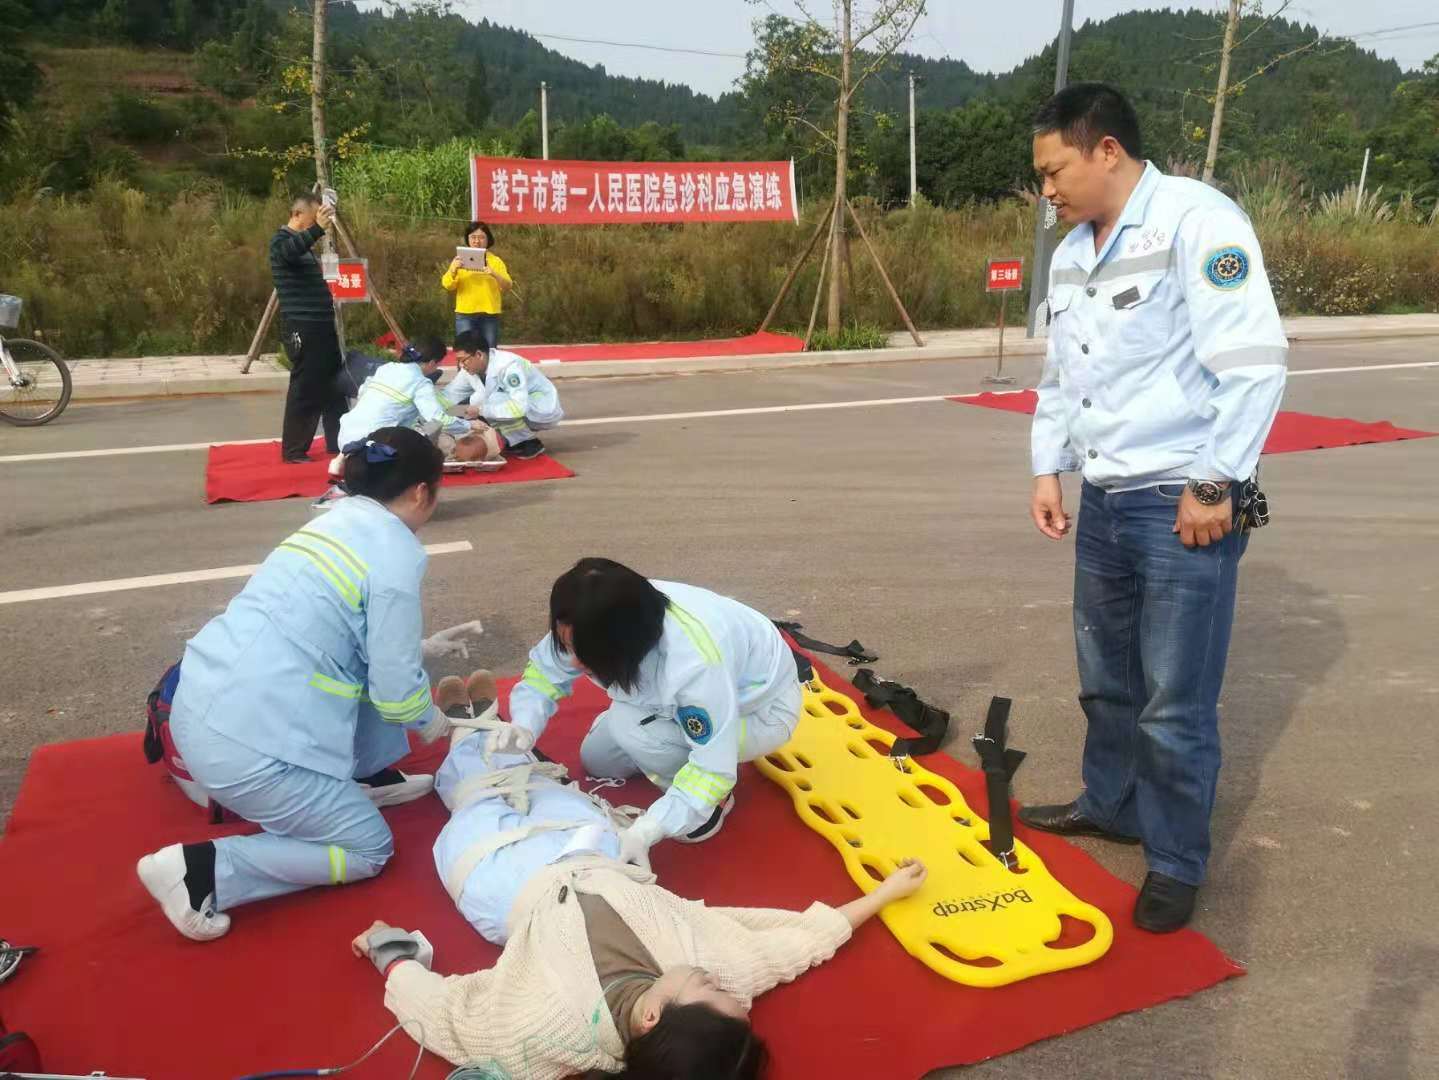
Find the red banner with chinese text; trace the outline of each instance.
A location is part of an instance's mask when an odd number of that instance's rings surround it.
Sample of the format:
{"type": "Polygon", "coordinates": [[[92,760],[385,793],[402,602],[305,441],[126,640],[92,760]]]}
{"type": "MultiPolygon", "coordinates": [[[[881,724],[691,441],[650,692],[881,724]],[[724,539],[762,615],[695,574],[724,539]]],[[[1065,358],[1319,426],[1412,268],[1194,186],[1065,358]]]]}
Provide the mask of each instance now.
{"type": "Polygon", "coordinates": [[[776,162],[688,163],[591,162],[473,157],[471,163],[473,217],[491,224],[578,224],[798,220],[792,160],[776,162]]]}

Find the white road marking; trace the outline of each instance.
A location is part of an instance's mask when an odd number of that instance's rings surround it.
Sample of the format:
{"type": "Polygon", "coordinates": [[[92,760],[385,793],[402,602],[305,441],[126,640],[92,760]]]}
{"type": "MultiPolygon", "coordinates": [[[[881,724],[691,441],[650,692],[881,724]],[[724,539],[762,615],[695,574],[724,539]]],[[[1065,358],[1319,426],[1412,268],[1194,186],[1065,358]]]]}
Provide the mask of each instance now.
{"type": "MultiPolygon", "coordinates": [[[[70,597],[250,576],[259,568],[258,564],[215,568],[145,576],[12,591],[0,593],[0,605],[70,597]]],[[[424,548],[431,556],[472,551],[473,547],[469,540],[428,545],[424,548]]]]}
{"type": "MultiPolygon", "coordinates": [[[[978,391],[969,390],[945,394],[754,407],[564,420],[560,430],[573,427],[713,418],[900,405],[944,401],[952,397],[971,396],[978,391]]],[[[82,459],[88,458],[205,450],[218,443],[206,442],[187,443],[21,454],[0,456],[0,464],[82,459]]],[[[1439,360],[1403,363],[1291,370],[1287,374],[1292,377],[1439,367],[1439,360]]],[[[272,438],[227,441],[222,445],[256,445],[277,441],[272,438]]],[[[1017,393],[1023,390],[992,391],[992,393],[1017,393]]]]}

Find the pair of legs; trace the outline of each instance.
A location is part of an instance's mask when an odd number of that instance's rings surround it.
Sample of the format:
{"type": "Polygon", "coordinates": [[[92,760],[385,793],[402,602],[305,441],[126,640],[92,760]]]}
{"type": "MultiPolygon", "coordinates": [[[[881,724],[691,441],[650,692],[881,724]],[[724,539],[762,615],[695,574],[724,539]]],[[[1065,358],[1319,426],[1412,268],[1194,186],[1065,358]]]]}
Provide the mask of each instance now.
{"type": "MultiPolygon", "coordinates": [[[[583,854],[619,857],[618,831],[601,805],[574,785],[534,774],[522,810],[504,798],[491,797],[457,808],[434,844],[435,865],[442,881],[449,883],[459,862],[478,845],[488,846],[495,838],[520,831],[529,833],[486,854],[465,875],[456,903],[465,919],[489,941],[502,946],[508,940],[507,917],[515,899],[533,874],[562,858],[583,854]]],[[[475,776],[537,763],[532,753],[485,753],[486,732],[479,731],[457,740],[436,776],[436,790],[446,805],[454,805],[456,792],[464,781],[475,776]]]]}
{"type": "Polygon", "coordinates": [[[339,422],[348,405],[338,381],[342,363],[338,338],[333,324],[315,323],[292,329],[284,336],[285,348],[291,364],[291,369],[282,428],[281,453],[285,460],[305,460],[318,427],[322,422],[327,451],[337,454],[339,422]]]}
{"type": "Polygon", "coordinates": [[[538,441],[536,432],[551,430],[558,426],[559,421],[541,417],[528,416],[521,418],[495,419],[492,426],[503,438],[506,447],[517,447],[533,441],[538,441]]]}
{"type": "Polygon", "coordinates": [[[455,314],[455,329],[457,334],[472,331],[479,333],[488,350],[498,349],[500,336],[500,316],[496,314],[455,314]]]}
{"type": "Polygon", "coordinates": [[[393,838],[378,806],[408,800],[429,791],[430,777],[405,777],[390,767],[409,752],[405,730],[385,725],[377,716],[362,714],[356,734],[356,776],[385,787],[363,787],[353,779],[340,779],[275,759],[250,748],[179,712],[170,721],[175,744],[192,776],[220,804],[263,829],[260,834],[222,838],[206,844],[167,847],[141,860],[138,870],[146,885],[181,932],[201,940],[221,936],[230,924],[224,912],[240,905],[321,885],[344,884],[377,876],[393,853],[393,838]],[[375,797],[386,789],[396,798],[375,797]]]}
{"type": "Polygon", "coordinates": [[[1083,709],[1088,722],[1083,761],[1084,788],[1076,809],[1107,832],[1142,838],[1150,870],[1192,887],[1203,883],[1210,849],[1209,825],[1220,765],[1218,709],[1234,612],[1239,562],[1248,540],[1237,528],[1217,544],[1188,549],[1172,530],[1183,485],[1170,485],[1114,494],[1085,483],[1077,530],[1073,616],[1083,709]]]}
{"type": "MultiPolygon", "coordinates": [[[[692,748],[675,719],[655,715],[628,703],[615,702],[597,717],[581,746],[581,762],[591,777],[621,779],[642,773],[658,787],[667,790],[688,759],[692,748]]],[[[739,761],[750,761],[774,751],[791,739],[803,705],[803,690],[797,679],[752,713],[742,717],[743,733],[740,746],[739,761]]]]}

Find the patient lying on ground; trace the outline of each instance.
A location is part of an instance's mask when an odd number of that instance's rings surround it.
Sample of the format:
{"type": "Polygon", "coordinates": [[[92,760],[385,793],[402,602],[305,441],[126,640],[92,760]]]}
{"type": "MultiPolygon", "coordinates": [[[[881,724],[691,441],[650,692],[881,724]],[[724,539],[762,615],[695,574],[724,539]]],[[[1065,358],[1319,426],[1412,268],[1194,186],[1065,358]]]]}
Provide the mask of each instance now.
{"type": "Polygon", "coordinates": [[[486,939],[506,947],[491,969],[447,978],[429,970],[420,940],[379,921],[355,939],[353,949],[386,975],[386,1004],[424,1045],[454,1063],[504,1069],[500,1074],[553,1079],[593,1071],[648,1077],[760,1077],[767,1054],[747,1019],[752,998],[828,959],[858,926],[889,902],[915,893],[925,878],[923,865],[908,862],[870,893],[836,909],[818,901],[803,912],[757,908],[712,908],[661,889],[651,873],[617,860],[624,815],[569,781],[562,766],[529,752],[508,751],[508,725],[497,718],[493,677],[478,672],[467,682],[443,680],[435,695],[455,723],[449,755],[436,777],[436,789],[453,814],[434,846],[438,873],[463,915],[486,939]]]}

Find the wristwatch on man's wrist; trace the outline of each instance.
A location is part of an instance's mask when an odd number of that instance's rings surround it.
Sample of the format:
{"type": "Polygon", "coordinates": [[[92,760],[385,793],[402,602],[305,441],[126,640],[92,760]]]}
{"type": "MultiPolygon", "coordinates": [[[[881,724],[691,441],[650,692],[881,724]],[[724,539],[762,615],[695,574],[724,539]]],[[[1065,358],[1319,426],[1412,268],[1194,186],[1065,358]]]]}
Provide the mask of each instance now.
{"type": "Polygon", "coordinates": [[[1229,485],[1227,481],[1221,482],[1204,479],[1189,479],[1187,486],[1189,490],[1200,504],[1210,506],[1218,504],[1228,491],[1229,485]]]}

